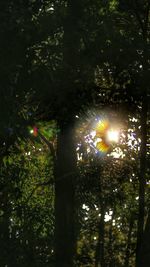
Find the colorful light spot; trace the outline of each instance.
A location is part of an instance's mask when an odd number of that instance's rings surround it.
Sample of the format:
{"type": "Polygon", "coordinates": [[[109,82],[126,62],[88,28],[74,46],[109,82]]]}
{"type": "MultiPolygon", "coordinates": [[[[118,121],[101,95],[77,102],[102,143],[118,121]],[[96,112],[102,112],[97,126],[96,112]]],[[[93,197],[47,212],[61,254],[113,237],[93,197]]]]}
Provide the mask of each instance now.
{"type": "Polygon", "coordinates": [[[100,151],[102,153],[106,154],[107,153],[109,149],[109,145],[103,141],[99,142],[96,144],[96,150],[97,148],[99,152],[100,151]]]}
{"type": "Polygon", "coordinates": [[[108,129],[109,129],[110,125],[109,126],[109,121],[104,119],[100,120],[99,119],[98,123],[97,123],[95,128],[96,132],[96,136],[101,137],[103,137],[108,129]]]}
{"type": "Polygon", "coordinates": [[[38,134],[38,129],[35,125],[33,128],[33,134],[36,138],[38,134]]]}
{"type": "Polygon", "coordinates": [[[87,136],[89,145],[94,148],[95,151],[100,153],[102,156],[108,153],[113,143],[114,143],[118,142],[119,138],[119,133],[117,130],[113,130],[111,127],[111,125],[110,121],[106,118],[105,117],[100,119],[94,123],[94,127],[92,128],[92,132],[88,135],[87,136]]]}
{"type": "Polygon", "coordinates": [[[38,134],[38,129],[35,125],[34,127],[30,127],[28,128],[30,133],[31,134],[35,136],[36,138],[38,134]]]}
{"type": "Polygon", "coordinates": [[[103,155],[106,154],[109,150],[110,146],[106,140],[106,134],[109,128],[110,128],[110,124],[107,118],[103,118],[101,119],[96,123],[95,128],[96,133],[95,136],[95,146],[98,151],[103,155]]]}

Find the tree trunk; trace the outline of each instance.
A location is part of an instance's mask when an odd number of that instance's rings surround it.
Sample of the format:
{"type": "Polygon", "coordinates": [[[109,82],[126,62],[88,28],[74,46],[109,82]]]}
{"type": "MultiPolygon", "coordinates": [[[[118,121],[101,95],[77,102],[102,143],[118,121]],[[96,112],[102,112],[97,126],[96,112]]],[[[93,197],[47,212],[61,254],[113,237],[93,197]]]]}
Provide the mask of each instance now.
{"type": "Polygon", "coordinates": [[[105,266],[104,261],[104,210],[101,209],[101,217],[99,225],[98,240],[96,249],[95,262],[95,267],[103,267],[105,266]]]}
{"type": "Polygon", "coordinates": [[[61,105],[61,110],[57,113],[61,115],[58,120],[58,126],[61,130],[58,134],[57,151],[56,156],[55,177],[55,258],[56,262],[55,267],[73,267],[73,258],[76,244],[75,239],[74,219],[75,213],[74,197],[75,193],[74,186],[76,174],[76,149],[74,139],[74,125],[75,109],[74,105],[75,101],[74,97],[76,88],[76,77],[78,73],[78,57],[80,40],[79,35],[78,26],[81,10],[80,6],[81,0],[68,0],[66,3],[66,7],[63,26],[64,30],[63,43],[63,66],[60,81],[60,88],[59,97],[61,105]]]}
{"type": "Polygon", "coordinates": [[[139,258],[138,266],[141,267],[149,267],[150,265],[150,212],[149,212],[144,233],[143,240],[140,253],[139,258]]]}
{"type": "MultiPolygon", "coordinates": [[[[104,237],[105,227],[104,220],[105,214],[104,203],[103,194],[102,181],[100,181],[100,191],[99,189],[100,196],[100,200],[99,198],[100,204],[100,208],[101,214],[98,230],[98,240],[96,249],[95,258],[95,267],[103,267],[105,266],[104,257],[104,237]]],[[[101,178],[102,180],[102,177],[101,178]]]]}
{"type": "Polygon", "coordinates": [[[146,177],[146,156],[147,136],[147,114],[148,110],[147,95],[147,90],[145,89],[143,93],[142,103],[141,118],[141,142],[140,159],[140,163],[139,182],[139,205],[138,220],[137,239],[136,258],[136,267],[139,267],[139,261],[141,246],[143,235],[144,226],[145,208],[145,197],[146,177]]]}
{"type": "Polygon", "coordinates": [[[114,239],[113,236],[113,220],[115,216],[115,208],[113,208],[113,212],[110,224],[109,233],[109,243],[108,248],[109,262],[108,266],[110,267],[114,267],[115,266],[115,262],[113,248],[114,239]]]}
{"type": "Polygon", "coordinates": [[[60,133],[58,134],[57,153],[56,169],[55,192],[55,253],[56,267],[73,267],[73,258],[75,250],[75,239],[74,220],[74,216],[75,212],[74,207],[74,187],[76,172],[76,155],[75,144],[73,139],[74,133],[72,125],[61,126],[60,133]]]}
{"type": "Polygon", "coordinates": [[[130,252],[131,242],[131,236],[133,228],[134,222],[132,214],[131,216],[129,226],[128,235],[127,240],[127,244],[125,256],[125,260],[124,267],[129,267],[130,252]]]}
{"type": "Polygon", "coordinates": [[[12,267],[16,266],[16,262],[14,253],[13,252],[11,247],[13,243],[12,237],[10,233],[10,222],[11,212],[10,201],[8,195],[8,189],[7,187],[3,190],[1,202],[2,204],[3,215],[1,216],[0,231],[0,252],[1,250],[0,259],[0,266],[5,266],[12,267]]]}
{"type": "Polygon", "coordinates": [[[148,96],[147,91],[149,80],[149,70],[148,55],[149,55],[147,47],[148,43],[149,17],[150,6],[150,2],[148,0],[145,6],[145,16],[143,20],[141,19],[141,15],[137,9],[138,5],[138,1],[135,1],[135,13],[141,29],[143,36],[143,58],[141,58],[142,63],[143,67],[143,73],[141,81],[141,88],[143,89],[142,100],[141,121],[141,139],[140,162],[139,183],[139,207],[138,220],[137,237],[136,258],[136,267],[140,267],[140,255],[141,247],[143,236],[144,225],[145,207],[145,198],[146,176],[146,157],[147,135],[147,125],[148,103],[148,96]]]}

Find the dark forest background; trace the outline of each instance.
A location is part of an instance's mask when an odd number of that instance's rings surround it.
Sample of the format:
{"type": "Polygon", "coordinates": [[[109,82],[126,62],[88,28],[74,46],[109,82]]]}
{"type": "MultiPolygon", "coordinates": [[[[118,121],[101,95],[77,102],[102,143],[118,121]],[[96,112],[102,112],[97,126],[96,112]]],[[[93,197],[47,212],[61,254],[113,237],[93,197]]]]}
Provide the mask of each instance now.
{"type": "Polygon", "coordinates": [[[150,164],[149,122],[150,66],[150,0],[145,0],[0,0],[0,162],[0,267],[143,267],[150,267],[150,164]],[[104,118],[105,114],[120,127],[120,142],[112,145],[106,156],[100,156],[94,153],[85,138],[90,131],[92,123],[98,115],[104,118]]]}

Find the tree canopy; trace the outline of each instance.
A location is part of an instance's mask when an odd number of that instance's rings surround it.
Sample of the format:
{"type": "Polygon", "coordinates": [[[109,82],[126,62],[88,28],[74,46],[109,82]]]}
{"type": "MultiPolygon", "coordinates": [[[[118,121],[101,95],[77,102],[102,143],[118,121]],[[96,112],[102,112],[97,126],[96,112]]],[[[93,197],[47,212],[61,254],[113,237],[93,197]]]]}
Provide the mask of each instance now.
{"type": "Polygon", "coordinates": [[[1,35],[0,52],[0,141],[1,148],[0,155],[0,197],[1,201],[0,212],[0,246],[1,250],[0,267],[49,267],[100,267],[149,267],[150,261],[149,228],[150,224],[149,203],[149,119],[150,23],[150,0],[133,0],[129,1],[117,0],[106,1],[90,0],[40,0],[36,1],[32,0],[25,1],[1,0],[0,7],[1,35]],[[109,130],[117,132],[118,136],[115,140],[109,140],[108,135],[109,130]]]}

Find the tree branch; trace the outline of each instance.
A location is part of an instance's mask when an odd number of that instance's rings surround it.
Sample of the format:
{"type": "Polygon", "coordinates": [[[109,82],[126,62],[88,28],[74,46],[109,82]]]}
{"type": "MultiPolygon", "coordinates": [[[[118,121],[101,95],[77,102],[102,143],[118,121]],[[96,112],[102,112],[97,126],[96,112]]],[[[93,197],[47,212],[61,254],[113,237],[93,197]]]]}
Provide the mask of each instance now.
{"type": "MultiPolygon", "coordinates": [[[[147,35],[148,28],[149,20],[150,4],[150,1],[148,1],[146,12],[146,14],[144,26],[145,34],[147,35]]],[[[146,36],[145,35],[145,37],[146,37],[146,36]]]]}
{"type": "Polygon", "coordinates": [[[138,11],[139,9],[138,1],[136,0],[135,1],[134,3],[133,1],[133,3],[134,7],[133,5],[134,11],[136,16],[142,31],[144,37],[145,33],[144,25],[142,21],[142,20],[138,11]],[[134,4],[135,3],[135,6],[134,4]]]}
{"type": "Polygon", "coordinates": [[[44,135],[42,135],[38,130],[38,134],[44,142],[45,142],[49,149],[52,154],[54,160],[55,162],[56,158],[54,147],[51,141],[50,143],[44,135]]]}
{"type": "Polygon", "coordinates": [[[53,184],[52,180],[49,180],[49,181],[41,183],[36,184],[35,187],[30,194],[27,199],[25,203],[26,204],[28,204],[29,201],[37,189],[42,186],[46,186],[52,184],[53,184]]]}

